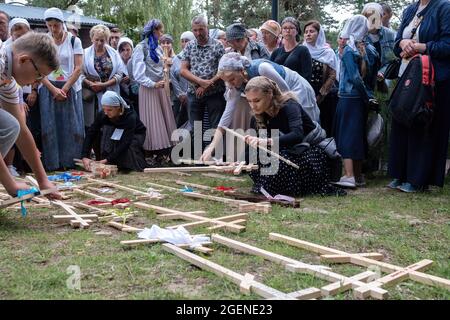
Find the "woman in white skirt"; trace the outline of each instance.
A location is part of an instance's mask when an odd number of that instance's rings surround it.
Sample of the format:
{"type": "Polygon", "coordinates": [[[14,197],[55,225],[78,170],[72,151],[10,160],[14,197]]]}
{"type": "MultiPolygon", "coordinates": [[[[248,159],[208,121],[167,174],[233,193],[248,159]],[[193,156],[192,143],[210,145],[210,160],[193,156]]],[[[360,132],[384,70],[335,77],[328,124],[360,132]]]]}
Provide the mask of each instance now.
{"type": "Polygon", "coordinates": [[[161,48],[158,44],[158,39],[164,34],[164,25],[160,20],[152,19],[145,26],[143,32],[143,40],[136,47],[132,56],[132,69],[135,80],[140,84],[139,93],[139,114],[141,120],[147,128],[146,138],[144,144],[144,150],[149,151],[159,157],[163,157],[169,154],[171,148],[174,144],[171,140],[172,131],[176,130],[176,125],[171,105],[170,97],[166,92],[164,88],[164,67],[163,52],[161,48]]]}

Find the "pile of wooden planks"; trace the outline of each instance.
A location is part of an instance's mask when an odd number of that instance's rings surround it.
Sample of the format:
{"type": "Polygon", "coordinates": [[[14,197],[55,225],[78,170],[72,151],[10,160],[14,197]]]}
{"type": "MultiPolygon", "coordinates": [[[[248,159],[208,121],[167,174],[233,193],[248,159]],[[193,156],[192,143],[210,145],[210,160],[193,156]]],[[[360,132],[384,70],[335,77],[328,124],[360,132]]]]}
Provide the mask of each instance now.
{"type": "MultiPolygon", "coordinates": [[[[406,267],[397,266],[386,262],[378,261],[382,256],[376,253],[362,254],[353,254],[319,245],[283,235],[275,233],[270,233],[269,238],[272,240],[279,241],[306,250],[320,254],[322,260],[332,263],[349,263],[387,273],[387,275],[379,277],[365,284],[355,283],[354,279],[344,281],[339,284],[333,284],[328,287],[329,292],[333,292],[337,290],[341,291],[353,289],[354,297],[360,299],[371,297],[378,299],[383,299],[387,297],[387,291],[384,295],[381,287],[390,286],[409,279],[423,284],[442,288],[450,290],[450,280],[420,272],[433,264],[432,260],[425,259],[406,267]]],[[[296,271],[294,267],[291,271],[296,271]]]]}

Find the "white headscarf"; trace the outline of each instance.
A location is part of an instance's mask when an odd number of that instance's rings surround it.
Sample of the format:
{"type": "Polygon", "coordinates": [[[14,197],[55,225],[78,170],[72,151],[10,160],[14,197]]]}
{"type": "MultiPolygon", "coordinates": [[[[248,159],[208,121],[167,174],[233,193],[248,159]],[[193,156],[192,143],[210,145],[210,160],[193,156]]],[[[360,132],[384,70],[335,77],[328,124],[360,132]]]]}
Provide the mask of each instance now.
{"type": "Polygon", "coordinates": [[[303,45],[307,47],[310,53],[312,58],[321,62],[331,67],[332,69],[337,70],[338,66],[336,55],[334,51],[330,48],[326,41],[325,33],[321,25],[319,32],[318,37],[314,46],[311,45],[304,40],[303,45]]]}
{"type": "Polygon", "coordinates": [[[372,3],[367,3],[363,8],[361,14],[365,15],[363,16],[369,15],[368,20],[368,25],[369,29],[381,29],[382,23],[381,18],[383,15],[383,8],[379,3],[371,2],[372,3]]]}
{"type": "Polygon", "coordinates": [[[190,31],[186,31],[181,34],[180,39],[181,40],[185,39],[191,41],[195,39],[195,35],[190,31]]]}
{"type": "Polygon", "coordinates": [[[244,56],[243,56],[239,53],[234,52],[230,52],[223,55],[219,62],[218,69],[218,71],[239,71],[243,70],[249,66],[250,66],[250,61],[244,56]]]}
{"type": "Polygon", "coordinates": [[[341,33],[342,38],[348,39],[347,43],[353,50],[357,50],[356,46],[356,42],[362,41],[367,36],[368,32],[368,25],[366,17],[358,14],[353,16],[349,19],[347,21],[341,33]]]}
{"type": "Polygon", "coordinates": [[[103,95],[101,99],[101,102],[102,106],[121,107],[123,107],[127,109],[131,107],[124,101],[124,100],[120,95],[113,91],[106,91],[103,95]]]}
{"type": "Polygon", "coordinates": [[[44,20],[51,19],[56,19],[62,22],[64,22],[64,19],[63,12],[59,9],[55,7],[54,7],[47,9],[44,13],[44,20]]]}
{"type": "Polygon", "coordinates": [[[365,15],[366,13],[377,12],[381,15],[383,15],[383,10],[382,6],[378,3],[372,2],[365,4],[362,10],[361,14],[365,15]]]}
{"type": "Polygon", "coordinates": [[[132,40],[130,38],[126,37],[121,37],[119,40],[117,47],[119,49],[121,45],[121,44],[126,43],[127,43],[131,46],[132,50],[134,49],[134,45],[132,40]]]}
{"type": "Polygon", "coordinates": [[[65,23],[63,12],[59,9],[55,7],[54,7],[47,9],[44,13],[44,20],[51,19],[56,19],[60,21],[63,25],[63,28],[66,33],[67,31],[67,27],[65,23]]]}
{"type": "Polygon", "coordinates": [[[9,23],[9,32],[11,33],[13,27],[17,24],[22,24],[26,25],[30,30],[30,26],[29,22],[25,19],[21,18],[13,18],[9,23]]]}

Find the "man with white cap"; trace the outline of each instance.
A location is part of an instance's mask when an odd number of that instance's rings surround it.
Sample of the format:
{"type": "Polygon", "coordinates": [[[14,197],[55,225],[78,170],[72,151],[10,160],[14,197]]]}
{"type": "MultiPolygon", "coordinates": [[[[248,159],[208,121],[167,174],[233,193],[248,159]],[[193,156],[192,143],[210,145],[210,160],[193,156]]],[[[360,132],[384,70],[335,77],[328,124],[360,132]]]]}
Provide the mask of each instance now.
{"type": "Polygon", "coordinates": [[[181,34],[180,38],[182,51],[172,58],[172,66],[170,70],[170,77],[173,90],[175,96],[172,107],[176,122],[178,128],[184,124],[188,120],[187,99],[187,95],[189,84],[188,80],[180,75],[181,63],[183,57],[183,53],[186,46],[189,42],[195,39],[194,34],[190,31],[186,31],[181,34]]]}

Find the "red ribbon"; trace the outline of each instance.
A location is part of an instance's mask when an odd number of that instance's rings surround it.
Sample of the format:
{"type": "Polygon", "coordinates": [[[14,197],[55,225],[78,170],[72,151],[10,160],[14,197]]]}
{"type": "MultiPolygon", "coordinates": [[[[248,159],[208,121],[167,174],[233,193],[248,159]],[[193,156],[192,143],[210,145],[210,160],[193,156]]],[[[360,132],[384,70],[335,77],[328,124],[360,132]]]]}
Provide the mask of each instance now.
{"type": "Polygon", "coordinates": [[[111,202],[111,203],[113,206],[120,203],[130,203],[130,200],[127,198],[123,198],[119,199],[116,199],[112,201],[111,202]]]}
{"type": "Polygon", "coordinates": [[[99,205],[109,203],[111,203],[113,206],[120,203],[130,203],[130,200],[127,198],[119,198],[121,199],[117,199],[113,200],[110,202],[99,200],[90,200],[86,203],[89,205],[99,205]]]}
{"type": "Polygon", "coordinates": [[[215,188],[215,190],[220,191],[231,191],[235,189],[232,187],[219,186],[215,188]]]}
{"type": "Polygon", "coordinates": [[[72,171],[71,174],[73,176],[83,176],[85,173],[81,171],[72,171]]]}

